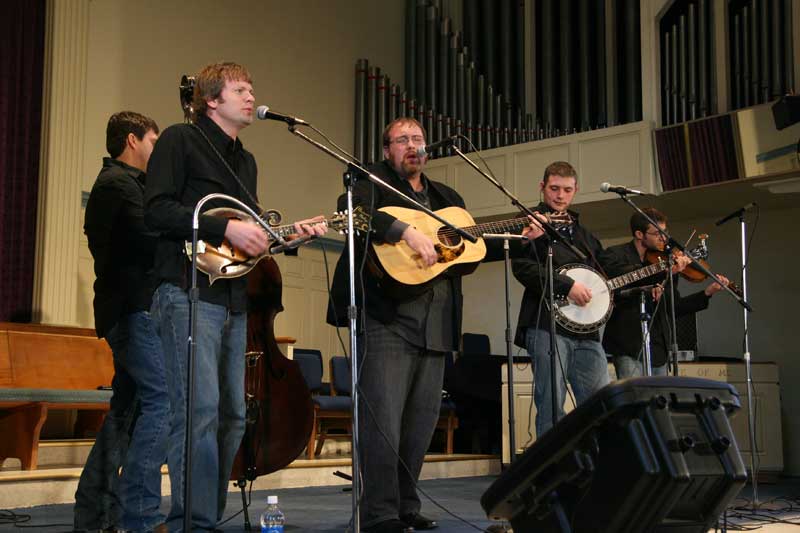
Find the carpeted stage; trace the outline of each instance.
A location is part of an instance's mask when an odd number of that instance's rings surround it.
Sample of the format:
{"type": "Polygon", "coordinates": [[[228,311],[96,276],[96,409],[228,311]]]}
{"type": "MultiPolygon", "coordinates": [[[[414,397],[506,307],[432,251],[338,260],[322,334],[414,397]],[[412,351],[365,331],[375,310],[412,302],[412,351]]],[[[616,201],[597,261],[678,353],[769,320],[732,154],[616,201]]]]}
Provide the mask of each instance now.
{"type": "MultiPolygon", "coordinates": [[[[423,513],[438,520],[440,526],[436,531],[443,533],[462,533],[478,531],[497,524],[487,520],[479,503],[480,497],[495,477],[473,477],[422,481],[419,487],[441,506],[457,516],[452,516],[423,497],[423,513]]],[[[343,532],[348,528],[352,498],[350,492],[343,492],[342,486],[330,486],[268,491],[279,496],[280,504],[287,518],[286,532],[343,532]]],[[[754,530],[772,533],[795,531],[800,523],[800,478],[785,478],[774,484],[759,486],[760,501],[764,502],[759,512],[750,512],[751,489],[748,485],[731,505],[740,509],[728,512],[728,531],[747,531],[754,530]]],[[[71,531],[72,506],[64,504],[12,510],[18,515],[29,515],[31,520],[18,524],[27,530],[58,533],[71,531]]],[[[232,492],[225,517],[231,519],[219,528],[226,532],[243,532],[243,519],[240,512],[241,500],[232,492]]],[[[252,495],[251,522],[257,526],[260,513],[266,502],[267,491],[254,491],[252,495]]],[[[24,531],[5,520],[0,520],[0,531],[24,531]]],[[[3,511],[3,518],[7,518],[8,511],[3,511]]],[[[164,507],[169,504],[165,498],[164,507]]]]}

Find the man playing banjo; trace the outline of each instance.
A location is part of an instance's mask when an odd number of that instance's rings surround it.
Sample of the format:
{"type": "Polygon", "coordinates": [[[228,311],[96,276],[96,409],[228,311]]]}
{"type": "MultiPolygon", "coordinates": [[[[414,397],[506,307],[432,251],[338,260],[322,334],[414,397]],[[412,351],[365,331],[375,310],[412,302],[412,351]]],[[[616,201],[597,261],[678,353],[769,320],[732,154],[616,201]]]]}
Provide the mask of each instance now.
{"type": "MultiPolygon", "coordinates": [[[[543,288],[547,286],[547,239],[539,238],[528,244],[525,257],[513,261],[513,274],[525,287],[519,315],[514,344],[527,349],[533,362],[534,380],[534,399],[537,410],[536,421],[537,439],[552,426],[549,313],[543,288]]],[[[580,224],[577,213],[568,209],[578,189],[577,172],[568,162],[554,162],[546,168],[540,186],[542,201],[534,210],[547,215],[559,233],[586,256],[585,262],[561,242],[553,242],[553,264],[555,269],[567,264],[582,263],[598,271],[606,277],[613,276],[623,272],[623,266],[604,254],[601,242],[580,224]]],[[[563,416],[563,407],[566,391],[566,379],[570,382],[578,405],[609,382],[606,357],[597,331],[575,333],[558,324],[556,333],[556,398],[559,417],[563,416]]],[[[556,273],[553,282],[555,297],[565,299],[575,306],[585,307],[592,301],[593,292],[591,287],[566,275],[556,273]]],[[[607,289],[603,296],[609,298],[607,289]]]]}

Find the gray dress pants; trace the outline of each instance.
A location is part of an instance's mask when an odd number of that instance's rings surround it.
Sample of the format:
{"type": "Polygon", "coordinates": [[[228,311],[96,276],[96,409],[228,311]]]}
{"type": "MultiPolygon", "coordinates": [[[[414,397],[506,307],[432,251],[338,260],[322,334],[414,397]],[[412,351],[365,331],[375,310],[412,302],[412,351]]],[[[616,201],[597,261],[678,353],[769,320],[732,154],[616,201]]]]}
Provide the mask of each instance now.
{"type": "Polygon", "coordinates": [[[376,321],[368,320],[365,334],[359,337],[361,357],[359,420],[360,455],[363,474],[363,496],[361,506],[362,526],[368,527],[377,523],[404,515],[419,512],[421,503],[415,487],[439,416],[445,361],[443,353],[414,346],[376,321]]]}

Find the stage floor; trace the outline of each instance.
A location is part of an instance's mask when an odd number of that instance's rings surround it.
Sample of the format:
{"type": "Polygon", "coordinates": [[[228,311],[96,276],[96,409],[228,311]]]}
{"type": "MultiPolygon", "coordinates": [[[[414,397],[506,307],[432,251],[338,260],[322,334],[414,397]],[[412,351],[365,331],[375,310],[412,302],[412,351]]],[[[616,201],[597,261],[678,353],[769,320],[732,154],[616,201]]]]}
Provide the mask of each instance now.
{"type": "MultiPolygon", "coordinates": [[[[252,491],[251,522],[257,526],[260,513],[264,509],[267,494],[277,494],[287,519],[286,532],[344,532],[348,527],[352,502],[351,494],[342,490],[341,486],[252,491]]],[[[464,533],[484,529],[492,525],[501,525],[487,520],[479,503],[480,497],[496,477],[472,477],[465,478],[426,480],[420,482],[421,489],[440,505],[455,516],[450,515],[423,496],[423,513],[439,521],[440,526],[436,531],[443,533],[464,533]]],[[[784,531],[795,531],[800,522],[800,478],[785,478],[774,484],[759,486],[760,501],[765,502],[759,512],[733,510],[728,513],[729,531],[758,528],[767,533],[780,533],[784,531]]],[[[68,504],[33,507],[13,510],[19,514],[30,515],[30,521],[22,524],[34,531],[66,533],[71,530],[72,506],[68,504]]],[[[240,498],[231,492],[228,502],[226,518],[232,518],[219,528],[226,532],[240,532],[244,530],[240,498]]],[[[739,499],[732,503],[741,507],[748,507],[752,492],[749,486],[744,488],[739,499]]],[[[20,531],[9,523],[0,525],[0,531],[20,531]]],[[[168,507],[168,499],[164,499],[164,507],[168,507]]]]}

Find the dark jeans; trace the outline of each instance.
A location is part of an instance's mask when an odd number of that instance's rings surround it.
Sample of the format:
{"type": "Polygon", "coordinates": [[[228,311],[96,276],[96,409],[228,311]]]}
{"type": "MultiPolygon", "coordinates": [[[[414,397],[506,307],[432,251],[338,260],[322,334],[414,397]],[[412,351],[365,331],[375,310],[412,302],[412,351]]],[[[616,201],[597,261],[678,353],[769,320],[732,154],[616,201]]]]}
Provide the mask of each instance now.
{"type": "MultiPolygon", "coordinates": [[[[246,313],[230,313],[226,307],[200,301],[197,313],[196,355],[194,363],[195,389],[192,423],[192,527],[201,530],[213,529],[224,513],[233,461],[244,433],[245,421],[244,381],[246,337],[246,313]]],[[[164,283],[155,291],[153,308],[158,310],[161,336],[165,351],[170,398],[173,409],[168,449],[172,507],[167,520],[171,532],[181,531],[184,511],[183,501],[184,437],[185,439],[188,349],[190,306],[187,292],[172,284],[164,283]]]]}
{"type": "Polygon", "coordinates": [[[439,416],[445,359],[442,353],[424,350],[410,344],[378,322],[368,320],[366,334],[360,337],[361,351],[366,340],[366,356],[362,356],[360,384],[362,394],[360,404],[360,452],[364,484],[364,494],[361,507],[362,526],[368,527],[382,521],[420,511],[421,503],[415,487],[439,416]]]}
{"type": "Polygon", "coordinates": [[[74,525],[76,529],[101,529],[114,525],[130,531],[148,531],[165,520],[159,509],[161,498],[161,479],[160,468],[166,457],[166,442],[170,408],[167,390],[163,351],[150,314],[144,311],[127,315],[105,336],[114,355],[115,374],[112,384],[113,392],[110,409],[84,467],[75,497],[74,525]]]}

